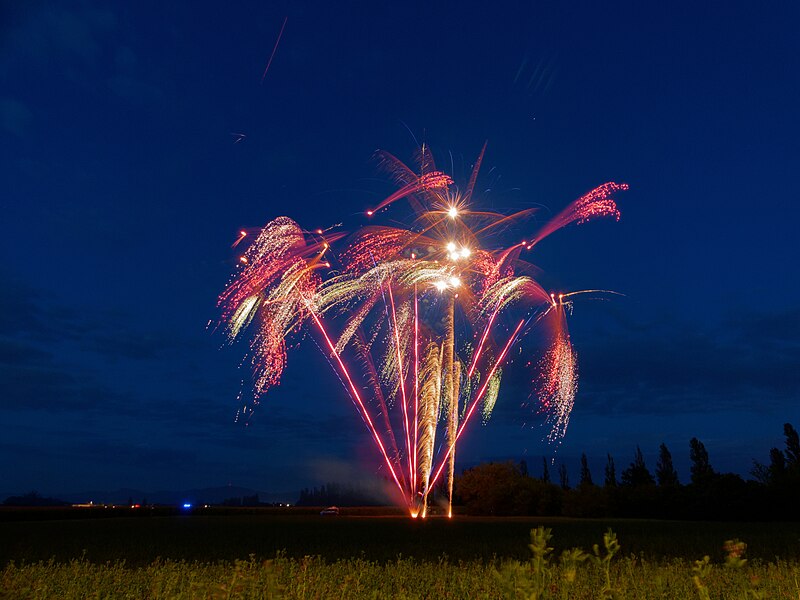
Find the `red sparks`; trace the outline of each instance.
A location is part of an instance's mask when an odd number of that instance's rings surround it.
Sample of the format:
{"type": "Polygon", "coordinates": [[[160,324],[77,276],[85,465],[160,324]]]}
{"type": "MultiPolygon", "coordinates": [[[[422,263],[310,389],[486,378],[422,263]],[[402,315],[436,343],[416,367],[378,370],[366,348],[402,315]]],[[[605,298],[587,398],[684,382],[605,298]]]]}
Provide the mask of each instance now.
{"type": "Polygon", "coordinates": [[[619,221],[620,213],[614,201],[611,197],[612,193],[630,188],[627,184],[619,184],[610,182],[599,186],[573,202],[558,214],[534,236],[527,246],[529,249],[555,231],[572,223],[582,224],[593,218],[610,216],[619,221]]]}
{"type": "Polygon", "coordinates": [[[447,175],[441,172],[435,171],[421,176],[415,181],[408,184],[381,202],[378,206],[366,212],[370,216],[375,213],[396,201],[418,192],[446,188],[453,183],[452,179],[447,175]]]}

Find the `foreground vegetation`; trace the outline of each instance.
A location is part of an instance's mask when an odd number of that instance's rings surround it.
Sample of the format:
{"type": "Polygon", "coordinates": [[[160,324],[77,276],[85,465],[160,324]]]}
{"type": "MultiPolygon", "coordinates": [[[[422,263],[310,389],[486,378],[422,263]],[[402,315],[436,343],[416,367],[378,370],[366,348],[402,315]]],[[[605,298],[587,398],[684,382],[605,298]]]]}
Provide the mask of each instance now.
{"type": "Polygon", "coordinates": [[[252,556],[247,560],[214,563],[160,560],[144,567],[130,567],[123,561],[99,564],[80,558],[62,564],[53,560],[21,565],[10,562],[0,574],[0,599],[41,599],[126,598],[135,599],[254,598],[546,598],[606,599],[617,598],[701,599],[800,598],[800,563],[781,560],[749,563],[745,557],[746,545],[735,540],[726,542],[724,562],[715,565],[707,555],[693,562],[680,558],[652,561],[632,555],[618,559],[621,548],[611,529],[603,537],[603,543],[594,545],[590,552],[575,548],[563,551],[557,561],[554,557],[550,529],[539,527],[531,531],[530,559],[523,562],[511,560],[452,562],[443,557],[436,562],[400,558],[384,563],[357,558],[329,562],[319,557],[288,558],[280,553],[275,559],[261,561],[252,556]]]}
{"type": "Polygon", "coordinates": [[[338,517],[320,517],[317,511],[207,511],[179,516],[137,511],[80,513],[68,519],[65,511],[0,511],[0,600],[65,598],[207,599],[226,598],[578,598],[743,599],[772,598],[800,600],[800,522],[749,523],[599,519],[464,517],[415,520],[400,516],[381,516],[364,509],[348,514],[338,517]],[[735,538],[748,541],[747,548],[735,538]]]}

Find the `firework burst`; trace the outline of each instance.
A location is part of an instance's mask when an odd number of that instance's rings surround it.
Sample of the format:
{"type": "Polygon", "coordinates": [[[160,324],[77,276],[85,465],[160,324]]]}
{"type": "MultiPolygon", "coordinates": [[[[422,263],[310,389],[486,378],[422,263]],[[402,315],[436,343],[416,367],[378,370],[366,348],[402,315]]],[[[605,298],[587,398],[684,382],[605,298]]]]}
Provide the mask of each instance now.
{"type": "Polygon", "coordinates": [[[431,490],[441,481],[451,501],[457,444],[478,411],[486,423],[497,401],[509,353],[521,339],[538,328],[550,341],[533,379],[536,401],[550,427],[549,440],[556,441],[565,435],[578,386],[576,357],[567,329],[568,295],[549,295],[532,276],[538,270],[519,256],[557,229],[599,217],[620,218],[612,193],[628,188],[625,184],[605,183],[572,203],[527,239],[510,247],[492,245],[507,228],[533,213],[531,209],[508,215],[476,210],[471,199],[486,146],[481,151],[464,191],[457,189],[449,175],[437,170],[428,147],[423,146],[416,158],[416,172],[385,151],[376,153],[379,164],[398,185],[398,190],[366,213],[374,219],[400,201],[408,201],[414,215],[407,227],[368,225],[349,236],[329,231],[307,232],[286,216],[271,221],[254,238],[243,231],[235,244],[252,239],[236,272],[219,299],[224,329],[231,342],[248,332],[255,404],[279,380],[285,367],[287,338],[305,327],[314,332],[320,346],[353,401],[386,468],[412,516],[426,516],[431,490]]]}

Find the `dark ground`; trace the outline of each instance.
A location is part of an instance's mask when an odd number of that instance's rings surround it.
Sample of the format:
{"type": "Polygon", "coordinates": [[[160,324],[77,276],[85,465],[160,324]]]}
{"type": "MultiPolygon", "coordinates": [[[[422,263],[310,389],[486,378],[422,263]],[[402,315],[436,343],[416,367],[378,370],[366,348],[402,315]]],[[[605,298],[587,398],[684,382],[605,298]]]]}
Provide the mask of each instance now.
{"type": "Polygon", "coordinates": [[[451,561],[513,557],[527,560],[530,529],[540,524],[553,529],[552,544],[557,551],[578,545],[589,552],[594,543],[602,543],[602,533],[610,526],[618,535],[623,555],[643,553],[648,558],[679,557],[694,560],[708,553],[714,559],[721,559],[723,541],[736,538],[748,543],[747,557],[771,560],[777,556],[788,559],[800,559],[800,523],[743,523],[597,519],[523,518],[433,517],[423,521],[401,516],[378,515],[374,510],[345,509],[340,517],[323,517],[310,511],[209,509],[200,514],[179,514],[173,509],[159,510],[95,509],[79,512],[55,510],[0,511],[0,566],[11,560],[28,562],[55,558],[58,562],[80,557],[96,562],[123,560],[132,565],[146,564],[160,558],[213,561],[247,558],[251,553],[261,560],[283,551],[291,558],[317,554],[327,560],[361,557],[378,561],[392,560],[400,556],[432,561],[446,555],[451,561]]]}

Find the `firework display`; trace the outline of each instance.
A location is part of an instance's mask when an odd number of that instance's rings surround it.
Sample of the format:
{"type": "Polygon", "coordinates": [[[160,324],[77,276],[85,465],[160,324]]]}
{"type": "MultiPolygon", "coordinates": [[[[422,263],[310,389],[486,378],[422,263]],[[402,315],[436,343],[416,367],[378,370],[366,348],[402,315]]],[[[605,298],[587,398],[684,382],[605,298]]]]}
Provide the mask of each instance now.
{"type": "Polygon", "coordinates": [[[287,361],[287,339],[303,331],[311,332],[353,401],[386,470],[413,517],[426,516],[433,487],[439,483],[451,504],[457,443],[474,420],[488,420],[500,394],[503,372],[513,367],[508,359],[524,337],[535,331],[547,345],[540,361],[529,361],[532,396],[550,428],[549,439],[555,442],[565,434],[577,389],[577,362],[566,325],[572,294],[549,294],[534,278],[538,269],[520,257],[557,229],[599,217],[620,218],[612,193],[627,189],[626,184],[606,183],[582,196],[529,236],[513,245],[501,245],[511,226],[532,214],[532,208],[509,215],[475,210],[472,197],[485,148],[481,151],[465,188],[460,191],[450,176],[437,169],[430,151],[423,145],[416,158],[416,171],[385,151],[376,153],[377,160],[399,189],[366,213],[370,224],[350,235],[332,230],[305,231],[289,217],[279,217],[254,234],[241,231],[235,245],[251,242],[239,260],[239,267],[219,299],[225,333],[231,341],[249,335],[248,362],[252,369],[253,401],[239,411],[247,419],[262,395],[279,382],[287,361]],[[371,223],[389,217],[405,225],[385,226],[371,223]],[[405,213],[399,201],[409,204],[411,218],[401,221],[405,213]]]}

